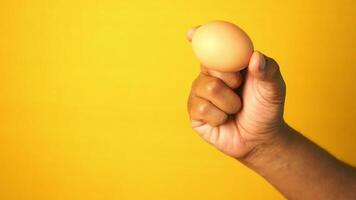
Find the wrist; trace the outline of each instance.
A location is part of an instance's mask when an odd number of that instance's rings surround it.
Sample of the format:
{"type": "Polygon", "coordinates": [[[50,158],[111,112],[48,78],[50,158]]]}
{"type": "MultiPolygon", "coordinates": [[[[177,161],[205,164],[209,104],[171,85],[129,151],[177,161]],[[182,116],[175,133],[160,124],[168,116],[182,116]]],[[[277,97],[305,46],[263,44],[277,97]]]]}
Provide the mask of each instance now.
{"type": "MultiPolygon", "coordinates": [[[[250,168],[259,170],[257,168],[263,167],[267,164],[273,168],[272,163],[276,163],[274,167],[282,167],[281,163],[277,163],[279,159],[285,150],[290,147],[293,141],[294,135],[293,130],[287,123],[283,122],[280,127],[278,131],[276,132],[269,138],[257,145],[248,153],[244,157],[237,159],[241,162],[250,168]]],[[[279,169],[274,169],[277,170],[279,169]]]]}

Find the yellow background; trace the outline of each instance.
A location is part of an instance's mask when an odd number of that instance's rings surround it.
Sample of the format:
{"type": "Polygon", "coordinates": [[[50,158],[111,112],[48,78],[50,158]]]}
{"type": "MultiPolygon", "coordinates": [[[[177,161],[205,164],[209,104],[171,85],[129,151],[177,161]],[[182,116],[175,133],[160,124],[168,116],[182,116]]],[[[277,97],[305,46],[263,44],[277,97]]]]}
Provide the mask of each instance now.
{"type": "Polygon", "coordinates": [[[355,75],[356,71],[356,0],[325,1],[321,0],[284,1],[231,0],[181,1],[153,0],[64,0],[60,1],[36,0],[0,0],[0,200],[106,199],[282,199],[281,195],[265,181],[236,161],[220,153],[200,139],[190,128],[186,108],[186,101],[191,82],[198,73],[198,63],[192,52],[190,45],[185,39],[185,32],[189,27],[215,19],[228,20],[241,26],[251,37],[257,49],[276,59],[281,66],[288,88],[286,108],[286,119],[293,126],[344,161],[356,165],[356,99],[355,75]]]}

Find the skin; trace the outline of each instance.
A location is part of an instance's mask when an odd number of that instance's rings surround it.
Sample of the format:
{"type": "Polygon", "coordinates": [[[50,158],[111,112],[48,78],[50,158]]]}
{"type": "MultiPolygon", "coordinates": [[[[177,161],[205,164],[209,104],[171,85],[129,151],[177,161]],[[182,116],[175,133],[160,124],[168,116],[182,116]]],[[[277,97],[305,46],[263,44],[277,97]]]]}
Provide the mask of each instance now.
{"type": "MultiPolygon", "coordinates": [[[[200,74],[193,82],[188,102],[188,111],[190,116],[192,127],[202,138],[222,152],[238,160],[259,174],[269,182],[288,199],[356,199],[356,169],[340,161],[293,129],[283,119],[286,86],[276,61],[256,50],[251,57],[247,68],[241,72],[231,73],[214,71],[201,66],[200,74]]],[[[191,28],[187,34],[188,40],[191,40],[195,28],[191,28]]]]}

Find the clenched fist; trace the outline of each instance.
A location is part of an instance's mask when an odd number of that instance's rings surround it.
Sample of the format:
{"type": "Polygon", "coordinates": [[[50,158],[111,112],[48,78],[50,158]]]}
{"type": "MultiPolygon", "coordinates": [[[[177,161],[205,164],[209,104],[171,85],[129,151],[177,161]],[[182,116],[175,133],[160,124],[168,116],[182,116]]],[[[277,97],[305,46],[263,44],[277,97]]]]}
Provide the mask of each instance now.
{"type": "MultiPolygon", "coordinates": [[[[252,55],[246,68],[242,72],[230,73],[214,71],[202,66],[200,73],[192,85],[188,103],[188,109],[193,129],[205,140],[224,153],[237,159],[242,163],[262,176],[276,188],[288,199],[356,199],[356,168],[339,160],[295,130],[284,121],[283,115],[286,87],[277,63],[272,59],[256,51],[252,55]]],[[[190,41],[195,29],[191,29],[187,34],[190,41]]]]}
{"type": "MultiPolygon", "coordinates": [[[[205,140],[226,154],[235,158],[241,158],[245,156],[257,146],[270,141],[276,136],[285,125],[283,118],[284,103],[286,90],[285,84],[280,72],[278,64],[271,58],[264,55],[259,52],[255,51],[251,57],[247,68],[241,72],[230,73],[214,71],[201,66],[201,71],[197,78],[193,82],[188,102],[188,109],[193,129],[205,140]]],[[[188,38],[190,41],[193,30],[188,31],[188,38]]]]}

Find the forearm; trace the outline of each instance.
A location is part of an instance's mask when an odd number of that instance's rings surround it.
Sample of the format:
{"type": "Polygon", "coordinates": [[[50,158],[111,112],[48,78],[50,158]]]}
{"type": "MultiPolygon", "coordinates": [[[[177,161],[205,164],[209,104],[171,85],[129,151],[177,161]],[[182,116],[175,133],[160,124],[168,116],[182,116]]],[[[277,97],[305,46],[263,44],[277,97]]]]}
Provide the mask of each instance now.
{"type": "Polygon", "coordinates": [[[287,125],[285,125],[280,133],[274,140],[268,143],[258,146],[244,158],[240,160],[250,168],[258,173],[273,185],[283,194],[289,199],[356,199],[356,169],[343,163],[287,125]]]}

